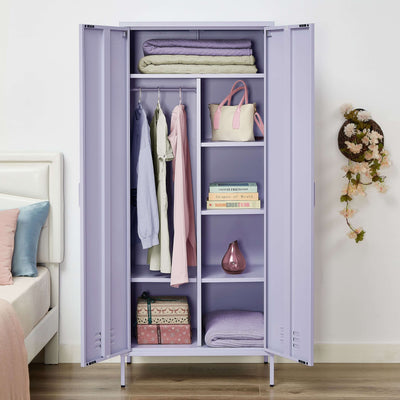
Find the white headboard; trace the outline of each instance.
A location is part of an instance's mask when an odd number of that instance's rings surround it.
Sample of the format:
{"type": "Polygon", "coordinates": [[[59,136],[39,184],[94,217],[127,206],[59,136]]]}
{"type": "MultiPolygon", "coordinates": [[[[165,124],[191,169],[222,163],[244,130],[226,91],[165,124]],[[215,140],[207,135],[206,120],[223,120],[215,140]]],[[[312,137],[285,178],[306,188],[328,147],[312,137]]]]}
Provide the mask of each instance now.
{"type": "Polygon", "coordinates": [[[46,200],[50,201],[50,209],[48,218],[41,232],[38,251],[38,263],[62,263],[64,255],[64,217],[63,194],[63,158],[61,153],[0,153],[0,209],[16,208],[46,200]]]}

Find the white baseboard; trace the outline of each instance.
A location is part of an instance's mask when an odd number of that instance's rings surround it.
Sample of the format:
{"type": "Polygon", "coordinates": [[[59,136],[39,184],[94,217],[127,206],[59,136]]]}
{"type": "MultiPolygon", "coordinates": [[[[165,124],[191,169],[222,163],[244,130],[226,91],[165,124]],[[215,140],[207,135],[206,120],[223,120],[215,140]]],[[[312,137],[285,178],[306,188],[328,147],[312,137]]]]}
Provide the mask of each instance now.
{"type": "MultiPolygon", "coordinates": [[[[396,363],[400,362],[400,343],[316,343],[314,346],[314,363],[396,363]]],[[[263,362],[263,357],[135,357],[133,363],[259,363],[263,362]]],[[[60,348],[59,363],[80,363],[80,345],[74,345],[60,344],[60,348]]],[[[119,363],[119,356],[104,362],[119,363]]],[[[276,362],[286,363],[290,361],[278,357],[276,362]]]]}

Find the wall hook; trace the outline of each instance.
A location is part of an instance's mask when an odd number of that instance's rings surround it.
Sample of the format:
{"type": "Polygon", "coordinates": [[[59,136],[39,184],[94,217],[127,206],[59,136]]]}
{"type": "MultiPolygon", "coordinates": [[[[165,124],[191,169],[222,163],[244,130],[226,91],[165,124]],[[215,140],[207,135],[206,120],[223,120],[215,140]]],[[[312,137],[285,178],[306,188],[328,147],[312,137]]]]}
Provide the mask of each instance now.
{"type": "Polygon", "coordinates": [[[182,90],[183,89],[179,88],[179,105],[183,104],[182,103],[182,90]]]}

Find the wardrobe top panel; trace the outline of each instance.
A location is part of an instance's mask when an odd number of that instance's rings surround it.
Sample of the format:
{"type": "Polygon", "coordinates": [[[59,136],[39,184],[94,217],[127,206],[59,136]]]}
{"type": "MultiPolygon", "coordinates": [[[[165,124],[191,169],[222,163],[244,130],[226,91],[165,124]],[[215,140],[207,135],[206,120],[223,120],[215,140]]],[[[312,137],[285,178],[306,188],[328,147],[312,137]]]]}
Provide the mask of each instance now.
{"type": "Polygon", "coordinates": [[[274,26],[274,21],[268,21],[226,22],[188,22],[178,21],[176,22],[120,22],[120,27],[128,27],[132,30],[159,30],[172,29],[176,30],[201,29],[205,30],[210,29],[218,29],[225,30],[223,29],[233,30],[231,29],[240,30],[249,30],[256,29],[254,30],[265,29],[263,27],[274,26]]]}

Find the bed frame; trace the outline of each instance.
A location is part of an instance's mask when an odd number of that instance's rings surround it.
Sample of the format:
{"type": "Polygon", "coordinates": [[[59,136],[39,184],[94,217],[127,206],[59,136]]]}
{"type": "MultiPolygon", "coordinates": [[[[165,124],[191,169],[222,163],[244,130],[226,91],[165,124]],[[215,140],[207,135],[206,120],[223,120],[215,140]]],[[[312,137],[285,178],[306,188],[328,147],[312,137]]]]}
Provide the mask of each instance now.
{"type": "Polygon", "coordinates": [[[64,256],[64,216],[63,193],[63,158],[61,153],[0,153],[0,209],[15,208],[46,200],[50,201],[50,209],[48,218],[41,232],[38,251],[38,264],[43,265],[48,268],[51,278],[51,291],[50,308],[48,312],[25,338],[25,342],[29,363],[44,347],[44,363],[49,364],[57,364],[59,355],[59,268],[64,256]]]}

